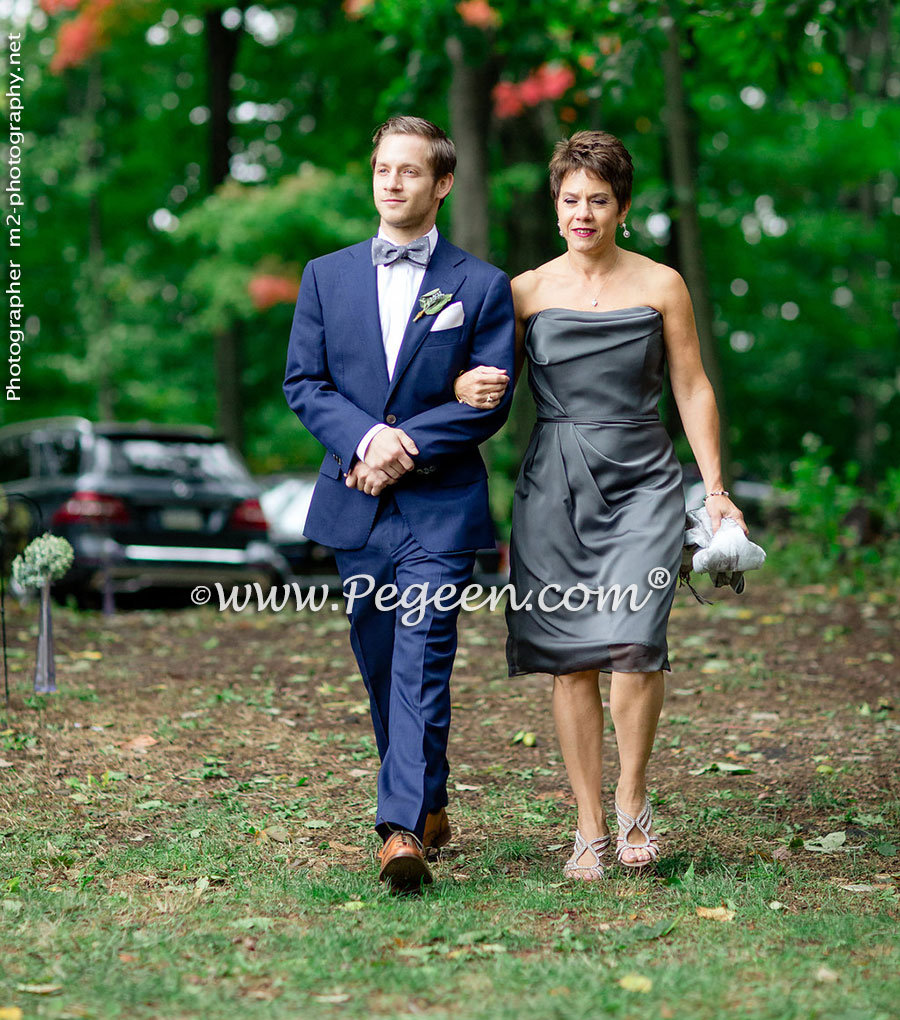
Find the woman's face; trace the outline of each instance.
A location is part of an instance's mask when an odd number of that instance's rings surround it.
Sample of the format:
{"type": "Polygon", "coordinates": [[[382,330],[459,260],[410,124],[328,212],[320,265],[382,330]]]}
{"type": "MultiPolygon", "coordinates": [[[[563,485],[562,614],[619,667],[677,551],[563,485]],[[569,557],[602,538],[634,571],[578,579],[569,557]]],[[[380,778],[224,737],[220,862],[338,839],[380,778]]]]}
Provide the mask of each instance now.
{"type": "Polygon", "coordinates": [[[614,245],[617,225],[624,219],[628,206],[620,210],[611,185],[582,168],[569,174],[563,179],[556,207],[560,229],[570,250],[586,253],[601,252],[614,245]]]}

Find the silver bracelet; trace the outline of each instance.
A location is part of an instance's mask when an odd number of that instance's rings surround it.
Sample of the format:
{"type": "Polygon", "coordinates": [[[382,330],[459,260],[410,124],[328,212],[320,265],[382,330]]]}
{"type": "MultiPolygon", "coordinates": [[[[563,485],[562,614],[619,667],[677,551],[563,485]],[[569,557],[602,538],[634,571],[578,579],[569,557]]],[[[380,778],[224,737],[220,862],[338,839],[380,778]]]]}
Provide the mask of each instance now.
{"type": "Polygon", "coordinates": [[[710,497],[715,496],[722,496],[729,497],[730,495],[729,491],[725,490],[718,490],[707,493],[704,497],[704,504],[710,497]]]}

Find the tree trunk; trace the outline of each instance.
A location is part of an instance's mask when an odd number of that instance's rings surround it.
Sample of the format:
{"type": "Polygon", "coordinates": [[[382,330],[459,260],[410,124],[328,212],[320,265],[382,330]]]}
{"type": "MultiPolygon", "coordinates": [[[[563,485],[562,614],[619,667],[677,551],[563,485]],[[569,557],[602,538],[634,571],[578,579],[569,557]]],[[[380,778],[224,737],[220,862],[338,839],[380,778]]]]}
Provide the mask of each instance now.
{"type": "MultiPolygon", "coordinates": [[[[231,81],[243,28],[229,29],[222,24],[223,8],[214,8],[204,13],[207,66],[207,91],[210,114],[210,124],[207,178],[210,193],[228,177],[232,131],[229,113],[232,104],[231,81]]],[[[222,434],[240,450],[244,449],[243,402],[241,398],[241,384],[242,362],[238,330],[233,325],[218,332],[214,336],[218,427],[222,434]]],[[[244,10],[246,3],[234,5],[244,10]]]]}
{"type": "MultiPolygon", "coordinates": [[[[88,197],[88,261],[91,295],[87,298],[91,322],[87,323],[89,359],[93,369],[96,388],[97,413],[101,420],[115,420],[115,388],[112,379],[112,364],[109,333],[111,311],[104,281],[105,258],[102,228],[102,213],[98,186],[94,185],[88,197]]],[[[84,116],[90,128],[84,151],[84,161],[90,179],[99,180],[102,163],[97,124],[103,99],[100,58],[94,55],[89,64],[85,95],[84,116]]]]}
{"type": "Polygon", "coordinates": [[[667,40],[662,62],[666,96],[664,113],[667,150],[675,202],[673,225],[680,269],[691,295],[704,366],[716,396],[720,420],[720,444],[723,478],[728,485],[731,472],[731,463],[727,411],[717,344],[713,331],[713,313],[703,255],[702,238],[697,209],[696,184],[696,147],[690,124],[690,114],[684,91],[684,69],[680,48],[680,38],[674,5],[667,8],[662,22],[667,40]]]}
{"type": "MultiPolygon", "coordinates": [[[[853,110],[858,96],[883,100],[888,99],[887,84],[894,65],[890,42],[891,4],[883,0],[872,4],[871,23],[851,26],[847,31],[845,39],[846,65],[849,71],[850,89],[846,98],[849,107],[853,110]]],[[[857,428],[855,440],[855,457],[860,467],[859,483],[868,488],[874,487],[877,452],[876,432],[879,408],[875,395],[876,381],[868,365],[859,366],[853,398],[857,428]]],[[[863,182],[856,190],[850,205],[874,228],[877,216],[875,180],[863,182]]],[[[855,279],[873,274],[872,258],[858,256],[854,259],[848,284],[856,292],[855,279]]]]}
{"type": "Polygon", "coordinates": [[[481,259],[488,260],[490,252],[489,229],[488,141],[491,111],[491,91],[496,78],[495,66],[489,58],[477,64],[469,64],[462,41],[456,37],[448,37],[446,47],[452,69],[449,93],[450,132],[457,149],[457,165],[451,211],[451,233],[453,242],[481,259]]]}
{"type": "MultiPolygon", "coordinates": [[[[243,29],[228,29],[221,23],[225,8],[215,8],[204,12],[207,66],[207,97],[210,113],[209,156],[207,169],[208,191],[212,192],[228,175],[230,154],[231,124],[228,116],[231,106],[231,78],[243,29]]],[[[235,5],[243,10],[245,3],[235,5]]]]}

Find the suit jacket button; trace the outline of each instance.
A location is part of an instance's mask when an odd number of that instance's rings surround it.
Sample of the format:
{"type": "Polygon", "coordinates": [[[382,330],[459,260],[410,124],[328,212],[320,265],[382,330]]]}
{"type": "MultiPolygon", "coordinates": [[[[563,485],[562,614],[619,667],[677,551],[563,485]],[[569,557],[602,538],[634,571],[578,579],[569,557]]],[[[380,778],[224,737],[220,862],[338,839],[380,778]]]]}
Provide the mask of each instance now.
{"type": "Polygon", "coordinates": [[[393,414],[388,414],[385,419],[385,422],[389,425],[394,425],[397,420],[396,416],[393,414]]]}

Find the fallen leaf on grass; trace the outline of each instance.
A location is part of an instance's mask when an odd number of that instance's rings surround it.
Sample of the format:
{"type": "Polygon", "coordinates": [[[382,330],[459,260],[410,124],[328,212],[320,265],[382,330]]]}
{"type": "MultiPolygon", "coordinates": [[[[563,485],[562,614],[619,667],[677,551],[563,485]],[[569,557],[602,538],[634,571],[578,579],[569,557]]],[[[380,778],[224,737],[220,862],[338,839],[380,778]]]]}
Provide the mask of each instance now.
{"type": "Polygon", "coordinates": [[[815,977],[816,981],[824,983],[836,983],[839,979],[839,975],[829,967],[825,966],[820,966],[816,972],[815,977]]]}
{"type": "Polygon", "coordinates": [[[889,883],[868,884],[856,883],[851,884],[845,884],[839,885],[839,888],[847,891],[859,893],[867,893],[893,889],[893,885],[889,883]]]}
{"type": "Polygon", "coordinates": [[[246,989],[243,994],[252,999],[263,1001],[272,1001],[280,997],[283,993],[283,989],[273,987],[263,984],[258,987],[246,989]]]}
{"type": "Polygon", "coordinates": [[[481,789],[481,786],[464,784],[459,783],[455,783],[455,788],[457,792],[477,791],[481,789]]]}
{"type": "Polygon", "coordinates": [[[630,928],[616,932],[614,937],[616,947],[624,948],[638,941],[650,941],[670,934],[678,922],[677,918],[664,918],[652,925],[638,924],[630,928]]]}
{"type": "Polygon", "coordinates": [[[646,976],[635,974],[626,974],[617,982],[619,986],[628,991],[644,993],[650,992],[652,988],[652,980],[646,976]]]}
{"type": "Polygon", "coordinates": [[[701,775],[706,773],[721,772],[736,774],[741,774],[754,773],[753,769],[747,766],[732,762],[712,762],[706,766],[693,770],[688,771],[688,775],[701,775]]]}
{"type": "Polygon", "coordinates": [[[1,758],[0,759],[0,768],[10,768],[14,767],[14,763],[1,758]]]}
{"type": "Polygon", "coordinates": [[[193,897],[198,900],[208,888],[210,883],[209,878],[204,876],[199,878],[195,884],[193,891],[193,897]]]}
{"type": "Polygon", "coordinates": [[[103,654],[96,650],[84,650],[80,652],[72,652],[68,653],[70,658],[77,660],[84,660],[97,661],[103,659],[103,654]]]}
{"type": "Polygon", "coordinates": [[[733,669],[733,663],[729,660],[713,658],[707,661],[701,668],[701,672],[708,675],[727,671],[733,669]]]}
{"type": "Polygon", "coordinates": [[[285,843],[290,841],[290,834],[286,828],[282,826],[273,826],[262,829],[258,836],[264,836],[276,842],[285,843]]]}
{"type": "Polygon", "coordinates": [[[354,778],[361,778],[371,776],[372,774],[371,770],[363,769],[359,768],[349,769],[348,775],[354,778]]]}
{"type": "Polygon", "coordinates": [[[846,831],[838,831],[813,839],[803,841],[803,845],[806,850],[815,852],[830,853],[838,851],[846,842],[846,831]]]}
{"type": "Polygon", "coordinates": [[[339,905],[339,909],[350,911],[357,911],[363,909],[365,905],[363,901],[351,900],[339,905]]]}
{"type": "Polygon", "coordinates": [[[313,820],[307,820],[303,823],[306,828],[315,829],[321,829],[330,827],[331,823],[327,821],[311,819],[313,820]]]}
{"type": "MultiPolygon", "coordinates": [[[[138,803],[134,806],[139,810],[143,810],[145,811],[158,809],[162,807],[167,806],[167,802],[160,800],[149,800],[138,803]]],[[[79,795],[75,794],[71,799],[74,799],[79,795]]]]}
{"type": "Polygon", "coordinates": [[[119,744],[119,748],[124,751],[132,751],[141,752],[158,743],[157,740],[148,734],[142,734],[130,740],[119,744]]]}
{"type": "Polygon", "coordinates": [[[511,741],[512,744],[521,743],[523,746],[530,747],[536,746],[537,742],[537,738],[535,733],[531,731],[519,730],[514,736],[511,741]]]}
{"type": "Polygon", "coordinates": [[[328,845],[330,849],[343,853],[356,854],[361,854],[364,852],[362,847],[350,845],[334,840],[329,840],[328,845]]]}
{"type": "Polygon", "coordinates": [[[15,987],[17,991],[37,995],[51,995],[56,994],[62,991],[62,986],[53,984],[17,984],[15,987]]]}
{"type": "Polygon", "coordinates": [[[696,908],[696,913],[699,918],[721,921],[732,921],[735,916],[735,911],[722,906],[710,908],[701,906],[696,908]]]}
{"type": "Polygon", "coordinates": [[[776,900],[769,902],[768,908],[774,911],[778,911],[782,910],[786,908],[786,904],[776,900]]]}
{"type": "Polygon", "coordinates": [[[313,999],[318,1002],[330,1004],[341,1004],[350,1001],[351,996],[348,994],[330,994],[328,995],[314,995],[313,999]]]}

